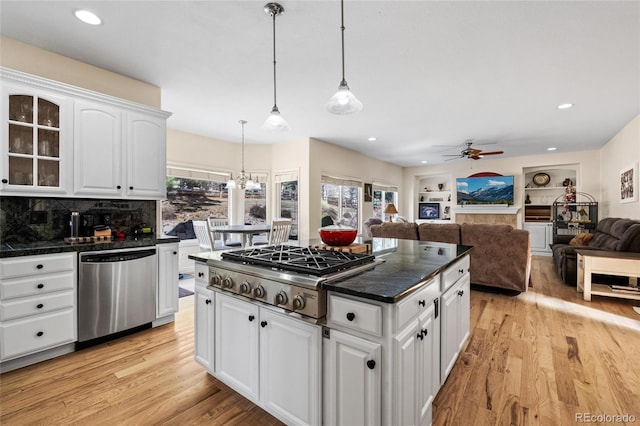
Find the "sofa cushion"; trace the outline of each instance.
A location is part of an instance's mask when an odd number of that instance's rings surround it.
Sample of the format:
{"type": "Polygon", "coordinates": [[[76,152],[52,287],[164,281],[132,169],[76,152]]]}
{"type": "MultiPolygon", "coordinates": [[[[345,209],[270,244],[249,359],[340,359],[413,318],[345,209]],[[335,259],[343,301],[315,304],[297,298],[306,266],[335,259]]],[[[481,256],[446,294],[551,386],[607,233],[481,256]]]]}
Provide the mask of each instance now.
{"type": "Polygon", "coordinates": [[[371,233],[373,237],[394,238],[416,240],[418,239],[417,224],[412,222],[407,223],[385,222],[379,225],[371,225],[371,233]]]}
{"type": "Polygon", "coordinates": [[[455,244],[460,244],[460,225],[453,223],[443,224],[427,223],[418,224],[418,236],[420,241],[428,241],[441,242],[455,244]]]}
{"type": "Polygon", "coordinates": [[[589,244],[590,247],[597,248],[602,250],[617,251],[628,251],[629,247],[636,244],[635,239],[640,237],[640,233],[636,234],[640,229],[631,229],[629,235],[626,234],[630,227],[639,223],[631,219],[611,218],[605,218],[600,221],[589,244]]]}

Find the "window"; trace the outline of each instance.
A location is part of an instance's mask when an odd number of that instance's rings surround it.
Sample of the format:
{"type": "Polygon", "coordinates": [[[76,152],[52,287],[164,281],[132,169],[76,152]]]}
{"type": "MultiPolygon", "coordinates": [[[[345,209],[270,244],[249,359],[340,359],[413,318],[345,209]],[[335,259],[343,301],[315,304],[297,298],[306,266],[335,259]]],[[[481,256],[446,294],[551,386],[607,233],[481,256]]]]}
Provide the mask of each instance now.
{"type": "Polygon", "coordinates": [[[322,176],[321,199],[321,209],[322,225],[325,226],[331,223],[348,226],[357,229],[359,228],[359,194],[362,187],[362,183],[358,181],[322,176]]]}
{"type": "Polygon", "coordinates": [[[292,219],[292,225],[289,238],[295,240],[298,238],[298,175],[296,171],[292,171],[290,172],[279,172],[275,174],[275,180],[279,197],[277,201],[276,212],[279,217],[292,219]]]}
{"type": "Polygon", "coordinates": [[[373,183],[373,217],[377,217],[384,221],[388,219],[385,214],[384,210],[387,204],[392,203],[398,207],[398,192],[396,187],[383,185],[373,183]]]}
{"type": "Polygon", "coordinates": [[[162,234],[176,236],[181,239],[195,239],[190,220],[205,220],[209,217],[215,217],[224,218],[228,217],[228,192],[225,187],[229,175],[177,168],[168,168],[166,181],[167,189],[167,199],[162,201],[162,234]]]}
{"type": "Polygon", "coordinates": [[[262,224],[266,223],[267,210],[266,203],[267,198],[266,191],[267,186],[266,183],[266,175],[260,179],[256,176],[256,180],[260,183],[260,189],[250,190],[245,190],[244,207],[244,223],[253,225],[256,224],[262,224]]]}

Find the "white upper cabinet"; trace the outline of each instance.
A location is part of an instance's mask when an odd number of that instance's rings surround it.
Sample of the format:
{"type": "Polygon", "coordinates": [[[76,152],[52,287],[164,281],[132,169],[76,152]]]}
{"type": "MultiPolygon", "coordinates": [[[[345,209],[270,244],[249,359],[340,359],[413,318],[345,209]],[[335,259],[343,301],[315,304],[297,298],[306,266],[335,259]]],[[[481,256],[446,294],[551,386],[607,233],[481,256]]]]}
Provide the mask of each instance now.
{"type": "Polygon", "coordinates": [[[166,195],[166,121],[170,114],[150,107],[0,67],[2,86],[1,114],[2,138],[0,144],[3,155],[0,172],[0,194],[25,195],[144,199],[163,199],[166,195]]]}
{"type": "Polygon", "coordinates": [[[122,192],[123,181],[122,162],[122,113],[120,109],[102,104],[85,101],[76,101],[74,107],[74,194],[94,196],[118,197],[122,192]]]}
{"type": "Polygon", "coordinates": [[[63,96],[26,86],[2,83],[1,119],[2,135],[1,141],[2,157],[0,176],[0,192],[15,195],[41,193],[59,196],[67,192],[71,142],[69,125],[71,116],[69,107],[70,101],[63,96]]]}

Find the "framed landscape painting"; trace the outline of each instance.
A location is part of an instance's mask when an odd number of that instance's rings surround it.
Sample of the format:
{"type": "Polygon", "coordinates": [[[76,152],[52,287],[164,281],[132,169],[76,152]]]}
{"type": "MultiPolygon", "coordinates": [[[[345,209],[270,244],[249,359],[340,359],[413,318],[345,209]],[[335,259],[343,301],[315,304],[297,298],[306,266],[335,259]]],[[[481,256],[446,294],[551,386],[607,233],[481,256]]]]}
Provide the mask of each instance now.
{"type": "Polygon", "coordinates": [[[620,171],[620,202],[623,203],[633,202],[638,200],[638,165],[637,163],[624,168],[620,171]]]}

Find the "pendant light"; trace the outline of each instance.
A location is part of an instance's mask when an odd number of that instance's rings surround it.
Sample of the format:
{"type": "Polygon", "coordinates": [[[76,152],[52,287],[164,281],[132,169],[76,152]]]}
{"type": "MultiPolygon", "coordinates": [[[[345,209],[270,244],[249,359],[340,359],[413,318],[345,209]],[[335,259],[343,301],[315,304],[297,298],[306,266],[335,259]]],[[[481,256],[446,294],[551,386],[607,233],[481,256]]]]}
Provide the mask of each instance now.
{"type": "Polygon", "coordinates": [[[280,114],[276,101],[276,40],[275,42],[276,34],[275,30],[276,26],[276,17],[284,12],[284,8],[278,3],[269,3],[264,6],[264,12],[272,17],[273,21],[273,82],[274,94],[273,92],[274,104],[269,116],[265,121],[262,127],[269,130],[276,131],[285,131],[289,130],[289,126],[282,116],[280,114]]]}
{"type": "Polygon", "coordinates": [[[326,105],[327,110],[332,113],[342,115],[355,113],[361,111],[363,107],[363,105],[350,90],[345,78],[344,51],[344,0],[341,0],[341,26],[342,48],[342,79],[339,85],[338,91],[334,94],[326,105]]]}
{"type": "Polygon", "coordinates": [[[241,166],[242,167],[240,175],[238,177],[237,182],[233,178],[232,174],[226,185],[226,189],[234,189],[238,187],[242,189],[252,190],[256,189],[260,189],[260,184],[252,180],[251,174],[247,175],[244,169],[244,127],[247,121],[243,120],[238,120],[242,127],[242,131],[241,166]]]}

